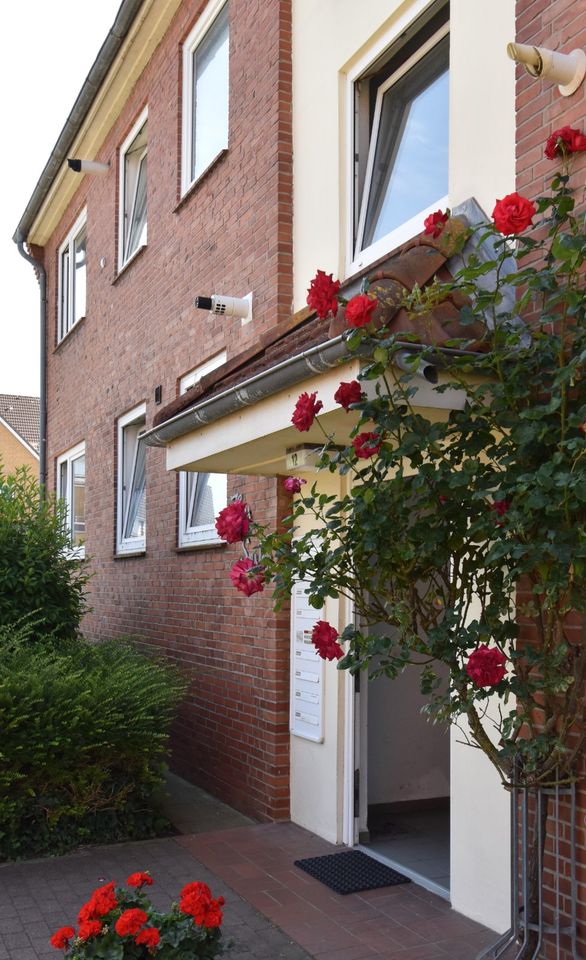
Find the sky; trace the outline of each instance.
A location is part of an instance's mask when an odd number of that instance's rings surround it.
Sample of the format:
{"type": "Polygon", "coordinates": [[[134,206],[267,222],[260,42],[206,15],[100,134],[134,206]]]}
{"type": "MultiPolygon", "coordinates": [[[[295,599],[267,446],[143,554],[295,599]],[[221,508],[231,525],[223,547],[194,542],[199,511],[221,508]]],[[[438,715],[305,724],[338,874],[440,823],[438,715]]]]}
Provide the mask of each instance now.
{"type": "Polygon", "coordinates": [[[0,41],[0,107],[3,124],[3,147],[0,152],[0,274],[2,293],[0,348],[0,393],[39,395],[39,290],[32,267],[20,256],[12,236],[83,83],[116,16],[121,0],[28,0],[28,3],[7,4],[2,14],[3,24],[0,41]]]}

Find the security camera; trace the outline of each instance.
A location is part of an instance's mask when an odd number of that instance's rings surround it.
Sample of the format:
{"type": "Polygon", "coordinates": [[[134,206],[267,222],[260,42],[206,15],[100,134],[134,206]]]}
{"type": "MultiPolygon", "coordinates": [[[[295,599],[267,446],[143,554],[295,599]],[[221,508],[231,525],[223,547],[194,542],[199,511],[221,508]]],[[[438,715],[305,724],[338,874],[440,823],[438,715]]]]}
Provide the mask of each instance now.
{"type": "Polygon", "coordinates": [[[197,296],[194,301],[195,308],[207,310],[216,315],[240,318],[243,322],[248,322],[252,317],[252,293],[245,298],[239,298],[215,294],[210,297],[204,296],[197,296]]]}
{"type": "Polygon", "coordinates": [[[510,59],[522,64],[527,72],[533,77],[548,79],[557,84],[560,92],[563,96],[569,96],[575,92],[583,81],[586,74],[586,53],[580,49],[576,49],[568,54],[564,54],[544,48],[510,42],[507,46],[507,53],[510,59]]]}
{"type": "Polygon", "coordinates": [[[109,170],[111,166],[107,163],[102,163],[94,161],[72,158],[68,158],[68,166],[72,171],[80,173],[106,174],[109,170]]]}
{"type": "Polygon", "coordinates": [[[408,350],[400,350],[393,354],[392,361],[399,369],[421,378],[432,384],[437,384],[438,380],[438,370],[436,365],[422,358],[418,354],[408,350]]]}

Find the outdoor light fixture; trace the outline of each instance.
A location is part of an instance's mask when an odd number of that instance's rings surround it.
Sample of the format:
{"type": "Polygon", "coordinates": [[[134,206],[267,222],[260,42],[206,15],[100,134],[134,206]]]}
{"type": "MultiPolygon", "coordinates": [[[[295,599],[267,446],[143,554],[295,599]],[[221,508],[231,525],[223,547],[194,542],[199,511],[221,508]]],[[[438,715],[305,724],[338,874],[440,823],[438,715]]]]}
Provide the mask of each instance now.
{"type": "Polygon", "coordinates": [[[77,173],[82,173],[105,174],[109,171],[110,167],[109,163],[102,163],[95,161],[72,158],[69,158],[67,162],[70,169],[77,173]]]}
{"type": "Polygon", "coordinates": [[[523,64],[525,69],[532,77],[548,79],[553,82],[558,84],[558,89],[563,96],[570,96],[578,89],[586,74],[586,53],[580,49],[576,49],[568,54],[564,54],[544,48],[510,42],[507,46],[507,53],[510,59],[523,64]]]}
{"type": "Polygon", "coordinates": [[[248,322],[252,319],[252,292],[244,298],[239,298],[215,294],[210,297],[206,296],[197,296],[193,302],[196,308],[209,311],[215,315],[240,318],[244,324],[248,322]]]}

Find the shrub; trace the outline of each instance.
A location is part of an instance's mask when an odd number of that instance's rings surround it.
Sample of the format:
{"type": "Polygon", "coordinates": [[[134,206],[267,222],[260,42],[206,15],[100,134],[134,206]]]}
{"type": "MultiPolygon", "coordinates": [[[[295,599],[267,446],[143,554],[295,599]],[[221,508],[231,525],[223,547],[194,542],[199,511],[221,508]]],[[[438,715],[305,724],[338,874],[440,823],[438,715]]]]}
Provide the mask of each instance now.
{"type": "Polygon", "coordinates": [[[80,640],[66,652],[31,644],[26,626],[19,631],[0,630],[0,860],[63,852],[81,843],[147,838],[161,831],[162,821],[150,806],[153,788],[161,784],[169,724],[184,685],[175,671],[140,654],[127,643],[113,641],[94,646],[80,640]]]}
{"type": "Polygon", "coordinates": [[[77,635],[81,619],[86,610],[84,590],[88,578],[85,563],[72,555],[69,534],[66,526],[63,505],[51,497],[41,500],[38,484],[26,468],[19,468],[13,475],[6,475],[0,466],[0,612],[0,626],[10,625],[29,614],[31,624],[30,639],[40,641],[63,642],[77,635]]]}

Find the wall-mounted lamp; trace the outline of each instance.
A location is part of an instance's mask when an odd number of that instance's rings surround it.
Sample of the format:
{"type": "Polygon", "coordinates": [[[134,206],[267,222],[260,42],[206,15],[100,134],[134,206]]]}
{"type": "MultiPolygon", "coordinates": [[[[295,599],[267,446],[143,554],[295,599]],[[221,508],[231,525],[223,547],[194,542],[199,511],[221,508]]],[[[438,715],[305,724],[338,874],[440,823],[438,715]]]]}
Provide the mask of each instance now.
{"type": "Polygon", "coordinates": [[[576,49],[568,54],[564,54],[544,48],[510,42],[507,46],[507,53],[510,59],[522,64],[532,77],[548,79],[557,84],[560,92],[563,96],[569,96],[575,92],[583,81],[586,74],[586,53],[580,49],[576,49]]]}
{"type": "Polygon", "coordinates": [[[210,297],[204,296],[197,296],[194,301],[195,308],[206,310],[215,315],[241,318],[243,324],[249,322],[252,318],[252,292],[244,298],[239,298],[215,294],[210,297]]]}
{"type": "Polygon", "coordinates": [[[74,158],[69,158],[67,162],[70,169],[77,173],[105,174],[109,172],[110,167],[109,163],[102,163],[95,161],[78,159],[74,158]]]}

